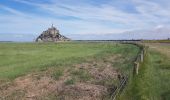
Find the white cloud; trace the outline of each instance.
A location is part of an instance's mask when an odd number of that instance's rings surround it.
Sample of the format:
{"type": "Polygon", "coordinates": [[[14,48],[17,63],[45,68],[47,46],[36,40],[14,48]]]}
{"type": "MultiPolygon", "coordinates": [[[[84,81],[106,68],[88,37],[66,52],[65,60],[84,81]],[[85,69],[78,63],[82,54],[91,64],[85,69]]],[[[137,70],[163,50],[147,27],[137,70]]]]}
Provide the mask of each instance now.
{"type": "Polygon", "coordinates": [[[159,25],[154,28],[157,29],[164,28],[166,26],[163,25],[159,25]]]}
{"type": "Polygon", "coordinates": [[[23,13],[9,7],[2,5],[0,5],[0,8],[12,13],[20,16],[20,15],[23,16],[24,14],[23,13]]]}
{"type": "MultiPolygon", "coordinates": [[[[9,15],[3,15],[1,14],[0,18],[0,22],[4,22],[0,26],[1,32],[11,32],[27,33],[38,34],[49,26],[50,26],[51,22],[52,22],[57,26],[58,26],[62,33],[65,34],[104,34],[121,33],[121,32],[134,30],[151,28],[160,27],[166,26],[170,24],[169,20],[170,16],[169,12],[170,8],[164,6],[158,3],[151,0],[130,0],[133,4],[136,9],[138,13],[129,13],[118,8],[112,5],[113,1],[112,1],[108,4],[101,4],[100,6],[96,6],[86,3],[82,3],[76,4],[69,2],[70,3],[64,2],[69,0],[60,1],[52,0],[50,1],[53,3],[38,3],[32,2],[25,0],[14,0],[16,1],[24,4],[33,6],[38,9],[42,11],[47,13],[47,17],[33,13],[28,13],[19,11],[15,9],[9,8],[11,7],[1,5],[0,7],[5,10],[13,14],[9,15]],[[79,19],[71,20],[66,19],[58,18],[58,16],[67,16],[65,17],[71,16],[79,19]],[[48,16],[48,14],[52,15],[53,16],[48,16]]],[[[125,5],[121,5],[119,6],[123,6],[125,5]]]]}

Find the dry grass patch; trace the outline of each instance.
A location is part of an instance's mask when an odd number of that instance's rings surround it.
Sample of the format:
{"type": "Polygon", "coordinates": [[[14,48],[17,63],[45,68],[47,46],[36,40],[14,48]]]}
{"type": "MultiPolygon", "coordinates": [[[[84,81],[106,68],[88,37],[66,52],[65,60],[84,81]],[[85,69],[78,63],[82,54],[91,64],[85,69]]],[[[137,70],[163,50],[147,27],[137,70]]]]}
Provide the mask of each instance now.
{"type": "Polygon", "coordinates": [[[52,68],[47,70],[40,73],[37,73],[31,74],[21,77],[15,79],[12,84],[8,84],[4,85],[0,94],[0,97],[3,97],[4,100],[9,100],[15,98],[14,100],[24,99],[35,100],[49,99],[49,98],[67,100],[102,100],[105,98],[109,97],[110,94],[114,88],[116,88],[117,75],[121,73],[120,72],[112,66],[115,61],[113,60],[117,58],[114,56],[110,56],[112,57],[105,58],[98,60],[93,61],[89,61],[85,63],[77,64],[70,68],[66,67],[60,68],[52,68]]]}
{"type": "Polygon", "coordinates": [[[57,98],[60,100],[102,100],[108,92],[106,87],[99,85],[90,84],[84,83],[78,83],[74,85],[71,85],[64,87],[63,91],[61,91],[57,98]]]}

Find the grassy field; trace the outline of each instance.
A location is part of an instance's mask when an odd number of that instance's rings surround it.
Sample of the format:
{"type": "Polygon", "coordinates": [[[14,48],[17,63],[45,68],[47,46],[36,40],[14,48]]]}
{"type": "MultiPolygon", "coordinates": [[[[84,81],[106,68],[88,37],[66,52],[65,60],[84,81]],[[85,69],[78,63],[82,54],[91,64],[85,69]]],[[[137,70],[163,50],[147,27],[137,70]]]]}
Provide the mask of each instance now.
{"type": "MultiPolygon", "coordinates": [[[[131,50],[127,48],[129,45],[125,45],[116,46],[115,44],[109,43],[64,43],[54,44],[50,43],[45,44],[31,43],[1,43],[0,46],[0,77],[1,79],[6,78],[12,79],[31,71],[37,70],[42,70],[47,67],[62,66],[80,62],[84,60],[89,57],[93,57],[101,55],[105,53],[113,53],[120,52],[125,54],[125,49],[130,51],[131,50]]],[[[129,48],[133,48],[134,47],[130,45],[130,46],[129,48]]]]}
{"type": "MultiPolygon", "coordinates": [[[[37,98],[42,99],[46,99],[42,96],[45,96],[47,100],[52,99],[60,99],[64,97],[69,98],[75,97],[73,99],[80,97],[78,96],[82,97],[81,94],[86,94],[86,88],[89,88],[89,92],[92,91],[91,95],[97,95],[95,91],[100,91],[97,97],[102,98],[109,98],[110,93],[108,91],[107,95],[103,94],[106,88],[111,89],[119,82],[116,79],[118,73],[121,73],[131,75],[133,68],[133,62],[136,57],[137,53],[139,52],[139,48],[133,45],[129,44],[104,43],[98,43],[76,42],[69,42],[65,43],[1,43],[0,46],[0,89],[2,90],[0,94],[5,100],[9,100],[13,98],[20,99],[26,98],[36,94],[37,98]],[[60,94],[55,93],[53,89],[60,89],[64,85],[63,90],[57,92],[60,94]],[[45,93],[41,91],[45,87],[46,92],[45,93]],[[75,88],[80,91],[78,93],[73,89],[75,88]],[[101,94],[105,95],[105,97],[100,97],[101,94]],[[71,97],[68,94],[72,94],[71,97]],[[10,80],[12,82],[7,82],[10,80]],[[65,95],[64,93],[69,93],[65,95]],[[79,94],[79,96],[76,95],[79,94]]],[[[95,99],[88,96],[90,94],[87,94],[88,99],[95,99]]]]}
{"type": "Polygon", "coordinates": [[[145,43],[149,48],[143,64],[140,66],[139,75],[133,76],[133,63],[140,49],[134,45],[128,44],[104,43],[75,42],[68,42],[66,43],[0,43],[0,89],[3,91],[0,91],[0,100],[1,97],[5,98],[1,100],[22,99],[29,97],[35,98],[31,96],[36,94],[36,99],[53,100],[65,98],[65,99],[74,100],[80,98],[85,98],[90,100],[97,99],[108,100],[112,92],[113,88],[117,86],[119,82],[116,78],[119,73],[129,76],[129,81],[128,85],[122,93],[118,99],[119,100],[170,100],[170,77],[169,79],[170,73],[170,44],[166,43],[145,43]],[[91,98],[86,91],[87,88],[91,95],[96,96],[95,98],[91,98]],[[60,89],[62,86],[62,90],[54,93],[55,89],[60,89]],[[107,95],[104,95],[106,87],[107,89],[107,95]],[[42,92],[45,88],[46,92],[42,92]],[[98,92],[91,92],[96,91],[98,92]]]}
{"type": "Polygon", "coordinates": [[[143,64],[141,65],[139,75],[133,77],[133,78],[129,84],[126,91],[124,93],[122,97],[121,95],[121,100],[161,100],[170,100],[170,77],[170,54],[170,44],[162,43],[152,43],[148,44],[145,44],[149,46],[149,49],[145,60],[143,64]]]}
{"type": "Polygon", "coordinates": [[[39,69],[38,70],[48,67],[61,66],[66,64],[70,64],[76,62],[78,62],[84,58],[89,56],[93,56],[98,54],[109,48],[105,47],[108,45],[96,44],[97,45],[91,44],[66,43],[64,44],[60,43],[60,44],[48,44],[21,43],[1,43],[0,46],[0,78],[8,78],[12,79],[31,71],[39,69]],[[98,48],[101,47],[101,49],[98,48]]]}
{"type": "Polygon", "coordinates": [[[170,40],[145,40],[141,42],[148,43],[170,43],[170,40]]]}

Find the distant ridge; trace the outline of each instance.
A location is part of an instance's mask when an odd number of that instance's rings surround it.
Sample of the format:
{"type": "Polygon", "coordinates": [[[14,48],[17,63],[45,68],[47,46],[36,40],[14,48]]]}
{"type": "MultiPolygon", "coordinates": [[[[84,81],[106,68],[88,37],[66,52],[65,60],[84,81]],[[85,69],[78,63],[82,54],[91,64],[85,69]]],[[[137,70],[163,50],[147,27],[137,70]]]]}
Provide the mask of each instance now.
{"type": "Polygon", "coordinates": [[[13,41],[0,41],[1,42],[15,42],[13,41]]]}

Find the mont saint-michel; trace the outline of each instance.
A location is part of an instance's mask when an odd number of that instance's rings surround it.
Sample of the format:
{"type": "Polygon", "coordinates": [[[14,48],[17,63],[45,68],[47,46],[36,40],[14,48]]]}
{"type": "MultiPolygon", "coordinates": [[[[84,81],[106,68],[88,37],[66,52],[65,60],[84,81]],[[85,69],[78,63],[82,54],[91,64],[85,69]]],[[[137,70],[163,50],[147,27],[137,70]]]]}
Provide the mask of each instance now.
{"type": "Polygon", "coordinates": [[[70,39],[60,34],[59,30],[55,27],[54,28],[53,23],[50,29],[49,27],[46,31],[44,31],[36,38],[36,42],[52,42],[65,41],[69,41],[70,39]]]}

